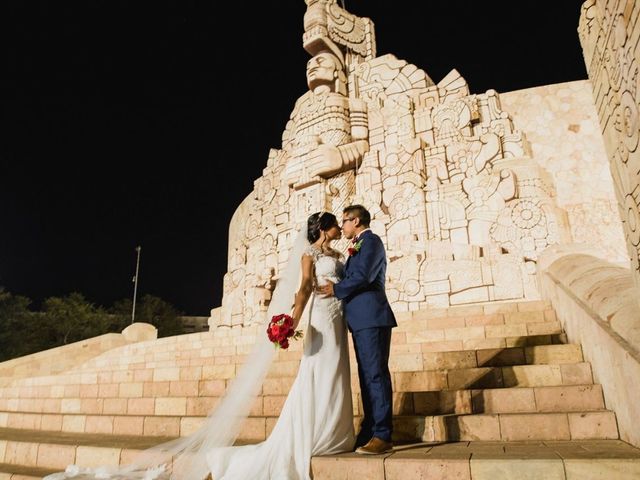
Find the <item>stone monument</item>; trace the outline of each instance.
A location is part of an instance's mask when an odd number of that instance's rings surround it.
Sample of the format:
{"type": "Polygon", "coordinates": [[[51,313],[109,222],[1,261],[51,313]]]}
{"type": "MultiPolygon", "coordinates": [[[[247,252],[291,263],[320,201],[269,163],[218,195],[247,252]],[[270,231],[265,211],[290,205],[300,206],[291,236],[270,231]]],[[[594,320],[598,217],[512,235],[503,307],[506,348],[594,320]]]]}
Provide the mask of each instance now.
{"type": "Polygon", "coordinates": [[[339,216],[346,204],[364,204],[372,213],[372,228],[385,242],[389,259],[387,293],[396,312],[483,302],[541,298],[536,281],[536,262],[541,251],[554,244],[572,242],[566,211],[558,206],[554,179],[536,160],[524,133],[517,128],[495,90],[472,95],[466,81],[455,69],[437,84],[421,69],[390,54],[377,57],[373,21],[350,14],[334,0],[308,0],[304,23],[303,46],[311,56],[307,66],[308,91],[296,101],[283,135],[281,148],[271,150],[262,176],[254,182],[254,189],[238,208],[230,224],[228,271],[224,279],[224,295],[218,325],[230,326],[261,321],[269,302],[270,290],[287,258],[294,236],[310,213],[324,209],[339,216]],[[265,272],[273,275],[265,281],[265,272]]]}

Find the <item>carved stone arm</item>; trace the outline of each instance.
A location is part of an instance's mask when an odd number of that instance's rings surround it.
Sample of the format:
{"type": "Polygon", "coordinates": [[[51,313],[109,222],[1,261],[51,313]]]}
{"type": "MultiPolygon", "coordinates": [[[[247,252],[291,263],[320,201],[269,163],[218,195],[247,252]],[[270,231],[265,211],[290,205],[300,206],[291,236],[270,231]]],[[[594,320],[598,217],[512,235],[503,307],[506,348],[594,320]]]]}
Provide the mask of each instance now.
{"type": "Polygon", "coordinates": [[[310,154],[309,171],[312,177],[319,176],[325,178],[329,178],[339,173],[354,167],[362,158],[369,148],[369,143],[365,140],[360,140],[336,147],[331,145],[320,145],[310,154]]]}

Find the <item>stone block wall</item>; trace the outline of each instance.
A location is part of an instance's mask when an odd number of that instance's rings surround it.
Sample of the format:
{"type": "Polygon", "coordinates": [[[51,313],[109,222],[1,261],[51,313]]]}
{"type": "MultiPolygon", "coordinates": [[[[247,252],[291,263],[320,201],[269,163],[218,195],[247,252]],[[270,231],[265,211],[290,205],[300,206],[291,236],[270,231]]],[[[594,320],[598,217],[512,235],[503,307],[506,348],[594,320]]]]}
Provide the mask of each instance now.
{"type": "Polygon", "coordinates": [[[566,211],[573,243],[587,244],[598,250],[600,255],[612,262],[629,264],[624,236],[611,176],[608,159],[600,129],[598,117],[593,101],[592,86],[589,80],[583,80],[501,93],[502,106],[512,115],[514,121],[526,134],[536,162],[552,176],[556,189],[558,206],[566,211]]]}

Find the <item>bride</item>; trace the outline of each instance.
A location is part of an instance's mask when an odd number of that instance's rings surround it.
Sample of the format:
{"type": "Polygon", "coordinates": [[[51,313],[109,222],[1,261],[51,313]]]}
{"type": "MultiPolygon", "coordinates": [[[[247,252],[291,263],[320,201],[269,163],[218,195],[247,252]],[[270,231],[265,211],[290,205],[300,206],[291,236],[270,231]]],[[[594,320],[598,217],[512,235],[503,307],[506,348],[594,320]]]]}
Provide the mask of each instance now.
{"type": "Polygon", "coordinates": [[[222,400],[199,430],[190,436],[157,446],[145,452],[131,465],[119,467],[102,467],[90,469],[72,465],[65,472],[49,475],[43,480],[78,479],[133,479],[152,480],[156,479],[189,480],[208,478],[215,480],[310,480],[311,456],[351,451],[355,443],[347,336],[341,301],[335,298],[315,295],[313,290],[329,281],[336,283],[343,275],[343,256],[331,247],[333,241],[341,238],[341,231],[335,216],[327,212],[316,212],[308,218],[306,232],[300,234],[290,253],[288,264],[278,281],[267,314],[267,319],[274,315],[288,312],[293,303],[294,328],[307,316],[302,358],[298,372],[275,426],[267,439],[256,445],[232,446],[255,398],[274,356],[274,348],[267,338],[266,331],[258,337],[254,350],[222,400]]]}

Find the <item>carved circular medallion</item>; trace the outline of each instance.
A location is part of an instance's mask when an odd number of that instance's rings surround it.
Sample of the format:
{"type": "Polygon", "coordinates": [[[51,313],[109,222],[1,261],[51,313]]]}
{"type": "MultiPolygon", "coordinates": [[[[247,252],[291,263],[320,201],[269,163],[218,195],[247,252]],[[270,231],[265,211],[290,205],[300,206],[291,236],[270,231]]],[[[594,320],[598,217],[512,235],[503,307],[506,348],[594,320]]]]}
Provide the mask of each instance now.
{"type": "Polygon", "coordinates": [[[511,219],[516,226],[523,229],[530,229],[539,224],[545,215],[540,208],[531,201],[523,200],[519,200],[513,208],[511,214],[511,219]]]}
{"type": "Polygon", "coordinates": [[[418,294],[420,290],[420,285],[418,281],[414,279],[410,279],[405,282],[403,287],[405,294],[409,295],[410,296],[414,296],[418,294]]]}

